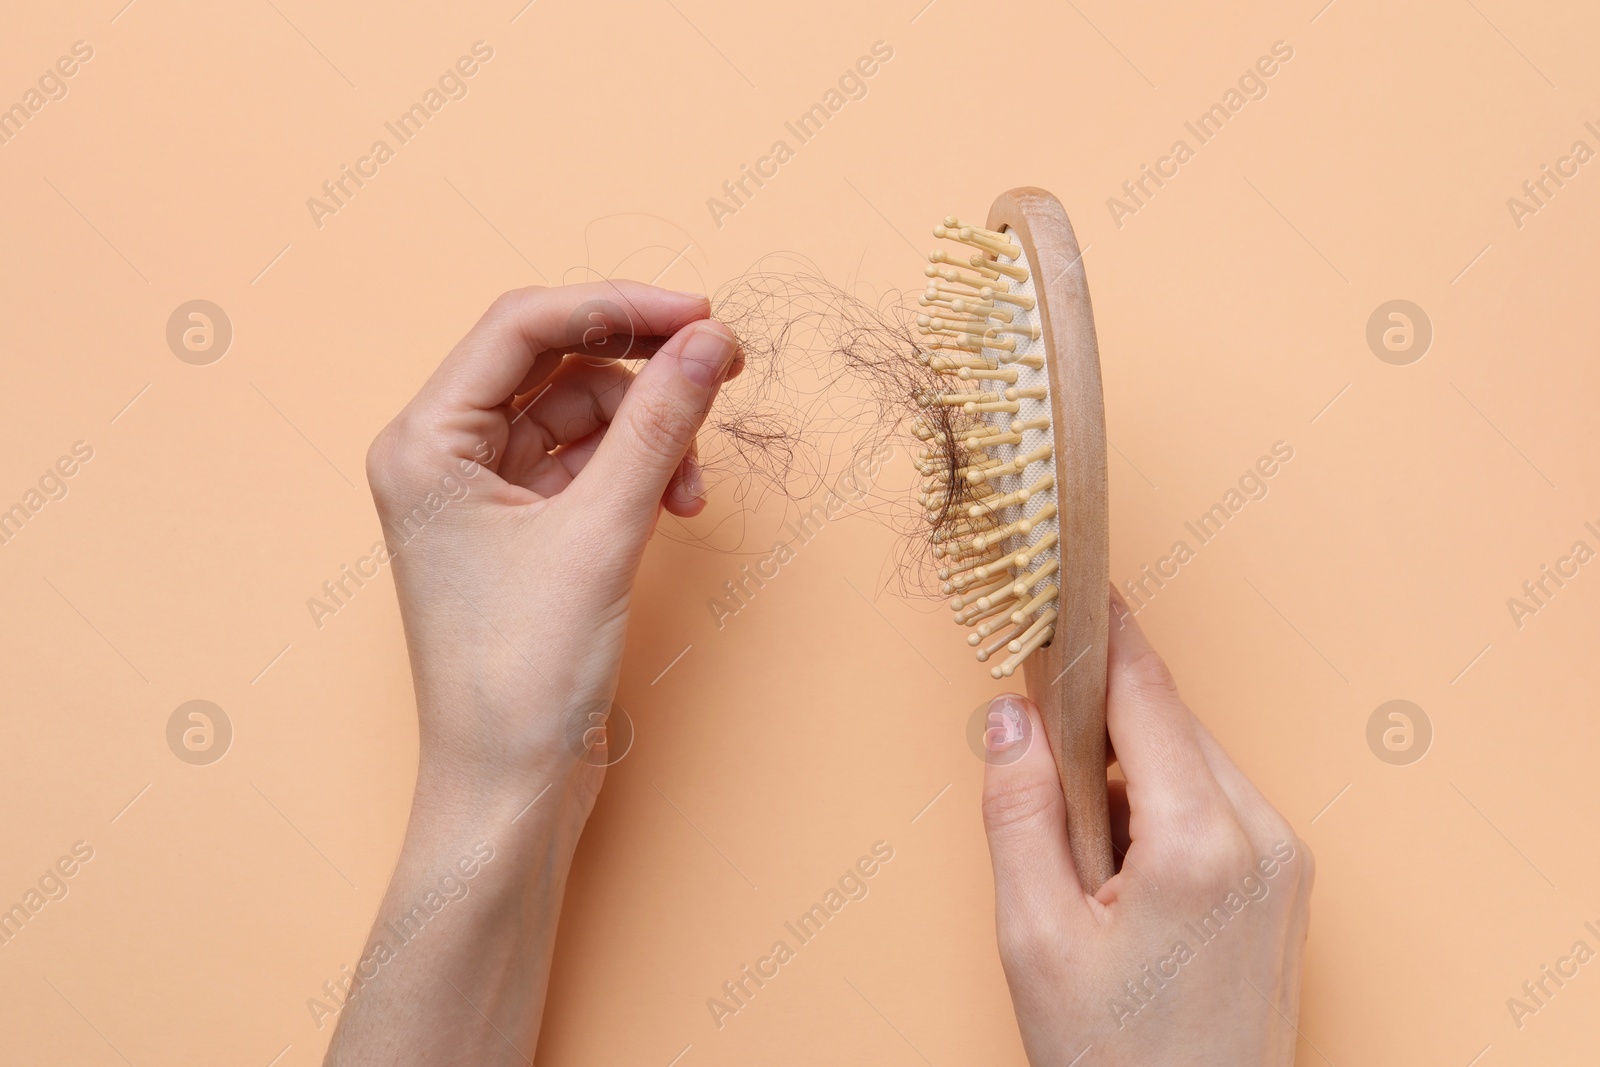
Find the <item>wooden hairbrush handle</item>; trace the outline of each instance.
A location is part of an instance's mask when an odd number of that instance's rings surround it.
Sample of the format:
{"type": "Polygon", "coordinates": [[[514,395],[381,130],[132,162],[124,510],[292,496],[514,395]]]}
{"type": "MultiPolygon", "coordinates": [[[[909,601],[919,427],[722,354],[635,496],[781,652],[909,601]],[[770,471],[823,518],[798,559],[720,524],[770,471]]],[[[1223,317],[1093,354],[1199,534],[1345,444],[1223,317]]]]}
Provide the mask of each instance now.
{"type": "Polygon", "coordinates": [[[1023,665],[1027,694],[1040,709],[1066,798],[1070,849],[1083,890],[1093,894],[1114,872],[1106,776],[1107,737],[1105,724],[1109,606],[1109,533],[1107,491],[1107,448],[1100,366],[1090,298],[1080,248],[1064,208],[1054,196],[1041,188],[1021,187],[998,196],[989,213],[987,227],[1015,235],[1032,267],[1047,354],[1057,493],[1060,504],[1060,608],[1052,643],[1030,655],[1023,665]]]}

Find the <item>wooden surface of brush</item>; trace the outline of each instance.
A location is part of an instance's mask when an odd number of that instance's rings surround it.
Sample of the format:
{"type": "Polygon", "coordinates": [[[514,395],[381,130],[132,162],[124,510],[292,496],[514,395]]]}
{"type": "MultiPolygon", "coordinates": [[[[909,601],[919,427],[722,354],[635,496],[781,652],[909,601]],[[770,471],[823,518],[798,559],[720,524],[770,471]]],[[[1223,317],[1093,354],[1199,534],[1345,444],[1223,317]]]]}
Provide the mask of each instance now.
{"type": "Polygon", "coordinates": [[[928,410],[916,431],[924,440],[922,501],[934,526],[935,553],[957,622],[972,629],[969,642],[997,680],[1023,667],[1028,695],[1040,708],[1067,802],[1069,844],[1083,888],[1093,893],[1114,873],[1105,770],[1107,750],[1105,719],[1109,568],[1106,441],[1098,349],[1081,251],[1062,205],[1045,190],[1023,187],[999,196],[982,227],[949,216],[933,235],[965,247],[931,252],[919,325],[928,339],[923,361],[950,383],[921,398],[928,410]]]}

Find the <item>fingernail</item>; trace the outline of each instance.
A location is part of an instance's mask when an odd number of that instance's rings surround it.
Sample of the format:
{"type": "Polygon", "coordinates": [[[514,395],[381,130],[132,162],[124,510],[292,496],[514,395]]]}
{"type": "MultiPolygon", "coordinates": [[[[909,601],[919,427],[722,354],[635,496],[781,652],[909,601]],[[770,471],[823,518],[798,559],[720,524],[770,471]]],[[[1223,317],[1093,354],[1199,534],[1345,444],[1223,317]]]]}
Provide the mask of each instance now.
{"type": "Polygon", "coordinates": [[[707,301],[708,297],[704,294],[687,291],[673,291],[678,295],[699,301],[707,301]]]}
{"type": "Polygon", "coordinates": [[[682,505],[688,506],[701,502],[704,495],[704,485],[699,466],[693,458],[686,458],[679,476],[673,485],[672,492],[675,499],[682,505]]]}
{"type": "Polygon", "coordinates": [[[692,382],[704,388],[708,388],[720,382],[727,367],[731,362],[736,346],[731,338],[718,327],[709,323],[703,323],[698,325],[685,344],[680,355],[680,364],[683,374],[692,382]]]}
{"type": "Polygon", "coordinates": [[[1013,695],[1008,694],[995,698],[990,704],[988,714],[988,727],[985,732],[985,746],[990,753],[1002,753],[1027,738],[1029,720],[1025,708],[1020,699],[1013,695]]]}

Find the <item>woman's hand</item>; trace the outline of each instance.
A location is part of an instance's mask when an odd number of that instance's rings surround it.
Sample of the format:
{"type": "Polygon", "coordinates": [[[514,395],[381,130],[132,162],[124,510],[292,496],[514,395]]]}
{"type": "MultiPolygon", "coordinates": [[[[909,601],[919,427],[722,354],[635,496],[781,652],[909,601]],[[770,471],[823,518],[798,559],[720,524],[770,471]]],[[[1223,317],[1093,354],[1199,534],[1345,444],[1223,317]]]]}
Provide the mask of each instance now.
{"type": "Polygon", "coordinates": [[[536,787],[573,770],[595,715],[608,712],[617,681],[632,583],[661,506],[685,516],[701,509],[699,472],[691,451],[695,434],[734,355],[729,333],[708,320],[706,300],[627,282],[515,291],[497,300],[406,408],[379,434],[368,455],[368,474],[391,553],[419,705],[423,780],[536,787]],[[608,356],[652,354],[638,375],[608,356]]]}
{"type": "Polygon", "coordinates": [[[511,292],[498,299],[370,448],[368,475],[388,546],[412,665],[419,721],[419,781],[400,862],[355,975],[328,1063],[525,1063],[533,1056],[563,889],[579,833],[593,806],[606,763],[603,726],[617,687],[633,581],[662,506],[685,517],[704,507],[693,441],[722,380],[736,369],[736,346],[728,331],[708,319],[707,299],[626,281],[511,292]],[[636,374],[614,359],[650,357],[636,374]]]}
{"type": "Polygon", "coordinates": [[[1067,846],[1065,803],[1037,709],[1022,697],[1002,696],[991,704],[983,806],[996,884],[998,944],[1029,1062],[1054,1067],[1082,1065],[1291,1065],[1295,1059],[1302,954],[1308,925],[1313,862],[1310,852],[1181,701],[1170,673],[1119,599],[1113,597],[1106,725],[1127,783],[1112,782],[1113,837],[1122,860],[1120,871],[1093,896],[1083,893],[1067,846]]]}

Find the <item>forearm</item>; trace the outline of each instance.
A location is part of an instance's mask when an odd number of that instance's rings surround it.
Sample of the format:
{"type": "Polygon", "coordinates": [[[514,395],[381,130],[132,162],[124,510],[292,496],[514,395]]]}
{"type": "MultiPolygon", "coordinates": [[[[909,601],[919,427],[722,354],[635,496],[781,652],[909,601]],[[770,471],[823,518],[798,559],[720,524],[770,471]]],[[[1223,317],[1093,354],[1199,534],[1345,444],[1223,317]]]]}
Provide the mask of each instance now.
{"type": "Polygon", "coordinates": [[[579,802],[565,782],[553,786],[530,807],[544,786],[532,783],[524,790],[478,784],[459,789],[420,783],[400,859],[358,963],[351,968],[356,977],[325,1061],[328,1065],[473,1063],[486,1065],[530,1063],[536,1046],[562,898],[573,849],[584,812],[569,810],[579,802]]]}
{"type": "Polygon", "coordinates": [[[604,723],[617,686],[633,581],[660,510],[688,518],[704,507],[689,449],[720,382],[735,368],[736,342],[708,316],[707,300],[618,279],[588,285],[518,290],[499,298],[367,451],[367,473],[381,522],[396,540],[393,571],[418,698],[419,784],[400,860],[352,979],[327,1064],[529,1063],[535,1050],[567,872],[608,763],[604,723]],[[611,336],[649,361],[638,372],[606,358],[600,346],[611,336]]]}

